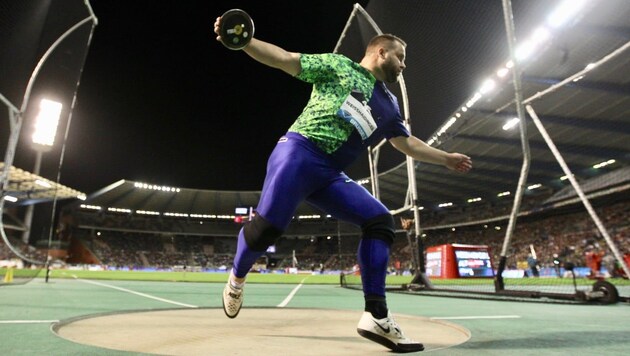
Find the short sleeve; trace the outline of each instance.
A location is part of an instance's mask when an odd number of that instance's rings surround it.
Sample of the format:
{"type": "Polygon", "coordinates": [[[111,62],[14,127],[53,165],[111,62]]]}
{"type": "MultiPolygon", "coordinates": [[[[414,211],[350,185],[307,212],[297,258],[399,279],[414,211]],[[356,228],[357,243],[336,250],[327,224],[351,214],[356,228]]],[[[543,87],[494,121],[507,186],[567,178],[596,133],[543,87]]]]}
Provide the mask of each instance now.
{"type": "Polygon", "coordinates": [[[337,73],[336,69],[339,65],[340,60],[337,55],[331,54],[301,54],[300,56],[301,72],[295,77],[301,80],[313,84],[332,80],[336,77],[337,73]]]}
{"type": "Polygon", "coordinates": [[[410,133],[404,124],[401,118],[400,120],[396,120],[392,123],[391,127],[387,128],[383,133],[386,139],[388,139],[388,140],[392,138],[401,136],[405,137],[409,137],[410,133]]]}

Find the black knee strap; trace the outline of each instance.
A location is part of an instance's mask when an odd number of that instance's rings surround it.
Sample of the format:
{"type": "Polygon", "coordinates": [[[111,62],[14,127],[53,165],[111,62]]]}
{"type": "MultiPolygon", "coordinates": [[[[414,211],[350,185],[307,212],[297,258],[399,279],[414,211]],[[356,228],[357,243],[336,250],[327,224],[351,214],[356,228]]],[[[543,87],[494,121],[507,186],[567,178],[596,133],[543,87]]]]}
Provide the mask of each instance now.
{"type": "Polygon", "coordinates": [[[272,225],[259,215],[256,215],[253,219],[245,224],[244,229],[244,237],[249,248],[256,251],[265,251],[270,246],[275,243],[278,238],[282,235],[283,231],[277,228],[272,225]]]}
{"type": "Polygon", "coordinates": [[[395,225],[393,217],[391,214],[383,214],[370,219],[364,223],[361,227],[363,233],[362,238],[377,239],[384,241],[390,245],[393,243],[395,235],[395,225]]]}

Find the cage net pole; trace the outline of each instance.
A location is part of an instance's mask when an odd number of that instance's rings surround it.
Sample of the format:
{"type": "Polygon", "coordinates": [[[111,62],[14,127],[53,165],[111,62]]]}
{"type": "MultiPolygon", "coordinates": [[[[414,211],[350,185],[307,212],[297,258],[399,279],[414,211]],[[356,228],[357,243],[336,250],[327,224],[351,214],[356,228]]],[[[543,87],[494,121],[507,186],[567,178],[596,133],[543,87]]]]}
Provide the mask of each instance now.
{"type": "Polygon", "coordinates": [[[355,17],[357,12],[360,5],[356,4],[355,3],[353,10],[350,15],[342,32],[333,51],[333,53],[338,53],[339,49],[341,46],[351,25],[352,21],[355,17]]]}
{"type": "MultiPolygon", "coordinates": [[[[377,168],[379,148],[382,143],[374,147],[368,147],[368,161],[369,167],[371,188],[373,196],[377,199],[379,199],[378,175],[377,168]]],[[[343,30],[333,51],[333,53],[338,53],[343,41],[346,37],[347,33],[351,26],[352,22],[359,12],[364,15],[377,34],[381,34],[382,33],[376,24],[369,17],[363,8],[359,4],[355,4],[343,30]]]]}
{"type": "Polygon", "coordinates": [[[590,203],[570,169],[545,128],[531,105],[527,105],[526,109],[540,133],[545,141],[573,187],[600,232],[608,244],[615,257],[620,263],[627,276],[630,276],[630,271],[622,256],[615,245],[602,222],[590,203]]]}
{"type": "Polygon", "coordinates": [[[14,248],[9,242],[8,238],[5,233],[3,222],[2,214],[4,211],[5,194],[8,190],[10,170],[15,156],[15,151],[21,130],[22,122],[22,116],[17,108],[4,96],[0,93],[0,100],[7,106],[8,112],[8,117],[10,125],[10,135],[5,155],[3,169],[0,178],[0,234],[3,240],[12,252],[17,254],[14,248]]]}
{"type": "MultiPolygon", "coordinates": [[[[411,196],[410,205],[404,202],[405,207],[393,211],[394,214],[412,209],[414,216],[415,244],[411,244],[412,252],[412,262],[416,270],[416,275],[411,283],[421,283],[428,287],[432,286],[425,273],[424,254],[424,248],[421,238],[420,215],[418,209],[418,197],[414,164],[413,158],[407,156],[406,161],[408,177],[408,190],[411,196]]],[[[384,34],[373,19],[360,4],[355,4],[353,10],[339,39],[333,52],[337,53],[343,42],[354,18],[360,15],[364,18],[377,35],[384,34]]],[[[372,190],[375,197],[379,199],[378,169],[377,166],[380,147],[386,143],[385,139],[374,147],[368,148],[368,155],[372,190]]],[[[409,109],[409,102],[405,83],[403,75],[401,75],[399,81],[403,106],[402,111],[405,126],[411,132],[409,109]]]]}
{"type": "MultiPolygon", "coordinates": [[[[76,106],[78,90],[80,84],[80,80],[86,60],[87,56],[84,56],[74,90],[67,123],[62,145],[57,171],[56,181],[57,185],[54,187],[58,187],[61,180],[61,171],[63,166],[67,142],[72,120],[72,115],[76,106]]],[[[50,219],[51,223],[48,233],[48,250],[51,250],[53,236],[56,230],[54,227],[55,217],[57,212],[58,196],[57,191],[55,191],[50,219]]],[[[86,20],[91,18],[92,22],[89,36],[85,45],[86,51],[90,47],[95,28],[98,22],[90,6],[88,0],[85,3],[91,15],[86,20]]],[[[46,276],[45,281],[48,283],[50,271],[50,266],[51,258],[46,258],[46,276]]]]}
{"type": "Polygon", "coordinates": [[[8,190],[10,170],[13,164],[15,156],[15,152],[21,131],[23,120],[23,114],[7,101],[6,103],[9,108],[9,117],[11,129],[9,140],[5,154],[1,185],[0,186],[0,235],[6,246],[18,257],[30,263],[37,264],[42,264],[42,262],[34,260],[24,255],[16,248],[13,245],[6,234],[3,221],[3,217],[5,200],[5,195],[8,190]]]}
{"type": "MultiPolygon", "coordinates": [[[[410,156],[406,156],[406,161],[408,180],[408,191],[410,195],[410,201],[414,219],[414,229],[415,235],[413,239],[414,244],[411,244],[413,263],[416,269],[416,273],[412,281],[415,284],[420,284],[428,288],[434,288],[426,274],[426,269],[424,255],[424,244],[421,235],[420,213],[418,209],[418,203],[419,199],[416,182],[416,176],[414,159],[410,156]]],[[[401,74],[399,82],[401,88],[403,107],[404,123],[409,132],[411,132],[411,127],[409,103],[404,77],[401,74]]]]}
{"type": "Polygon", "coordinates": [[[515,196],[500,257],[499,265],[495,279],[495,289],[499,291],[504,289],[502,274],[505,268],[507,259],[507,252],[515,227],[526,183],[530,165],[530,150],[527,135],[525,118],[522,101],[522,90],[519,65],[515,55],[516,49],[515,50],[516,43],[513,14],[511,0],[503,0],[503,13],[511,61],[513,62],[513,69],[512,73],[515,93],[515,101],[520,130],[520,137],[523,155],[523,162],[515,196]]]}

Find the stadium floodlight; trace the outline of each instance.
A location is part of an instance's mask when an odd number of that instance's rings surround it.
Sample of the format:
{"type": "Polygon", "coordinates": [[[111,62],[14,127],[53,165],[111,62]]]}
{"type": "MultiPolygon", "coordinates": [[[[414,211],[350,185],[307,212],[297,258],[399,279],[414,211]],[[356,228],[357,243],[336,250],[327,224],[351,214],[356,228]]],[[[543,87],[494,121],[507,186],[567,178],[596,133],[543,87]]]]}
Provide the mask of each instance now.
{"type": "Polygon", "coordinates": [[[146,183],[138,182],[137,182],[133,184],[135,188],[146,189],[159,191],[170,192],[180,192],[181,190],[180,188],[170,187],[166,186],[152,185],[146,183]]]}
{"type": "Polygon", "coordinates": [[[15,197],[10,195],[7,195],[2,198],[5,200],[11,202],[17,202],[18,200],[19,199],[15,197]]]}
{"type": "Polygon", "coordinates": [[[569,176],[565,175],[564,175],[560,177],[560,180],[563,181],[569,179],[569,176]]]}
{"type": "MultiPolygon", "coordinates": [[[[39,175],[43,153],[51,150],[53,145],[63,105],[61,103],[47,99],[42,99],[39,104],[39,111],[35,119],[34,130],[32,137],[33,147],[37,154],[33,170],[33,175],[39,175]]],[[[22,234],[22,239],[26,244],[30,238],[32,221],[34,212],[35,205],[34,204],[27,207],[24,219],[25,230],[22,234]]],[[[42,186],[49,183],[39,180],[36,184],[42,186]]]]}
{"type": "Polygon", "coordinates": [[[440,136],[444,133],[456,122],[456,118],[455,117],[451,117],[442,127],[438,132],[437,135],[440,136]]]}
{"type": "Polygon", "coordinates": [[[448,207],[453,206],[453,203],[452,202],[449,202],[445,203],[441,203],[437,206],[441,208],[444,207],[448,207]]]}
{"type": "Polygon", "coordinates": [[[584,0],[565,0],[562,4],[557,7],[548,17],[547,22],[550,26],[556,28],[561,26],[565,24],[568,20],[576,15],[581,9],[584,5],[586,1],[584,0]]]}
{"type": "Polygon", "coordinates": [[[497,73],[496,73],[499,78],[503,78],[504,77],[509,73],[509,69],[507,68],[502,68],[498,70],[497,73]]]}
{"type": "Polygon", "coordinates": [[[481,197],[477,197],[475,198],[471,198],[466,201],[469,203],[478,202],[482,200],[482,198],[481,197]]]}
{"type": "MultiPolygon", "coordinates": [[[[164,216],[175,217],[189,217],[189,215],[185,213],[171,212],[166,212],[165,211],[164,216]]],[[[219,216],[219,218],[232,219],[234,219],[235,216],[231,215],[233,216],[225,215],[227,216],[219,216]]]]}
{"type": "Polygon", "coordinates": [[[538,27],[534,32],[532,36],[532,41],[537,44],[541,44],[547,41],[551,36],[551,34],[547,28],[543,27],[538,27]]]}
{"type": "Polygon", "coordinates": [[[595,169],[598,169],[612,164],[616,162],[616,160],[612,159],[610,159],[610,160],[598,163],[598,164],[593,165],[594,170],[595,169]]]}
{"type": "Polygon", "coordinates": [[[48,182],[40,179],[36,179],[35,181],[35,185],[36,184],[43,187],[48,188],[52,188],[52,185],[48,182]]]}
{"type": "Polygon", "coordinates": [[[542,184],[533,184],[529,186],[528,187],[527,189],[529,190],[532,190],[542,187],[542,184]]]}
{"type": "Polygon", "coordinates": [[[515,117],[506,122],[503,126],[502,129],[506,131],[511,129],[515,127],[518,123],[520,121],[519,118],[515,117]]]}
{"type": "Polygon", "coordinates": [[[39,108],[39,112],[36,118],[35,127],[35,131],[32,136],[32,142],[45,148],[50,148],[54,142],[62,108],[62,104],[58,102],[46,99],[42,99],[39,108]]]}
{"type": "Polygon", "coordinates": [[[108,211],[122,213],[131,213],[133,212],[129,209],[123,208],[110,207],[109,206],[108,211]]]}
{"type": "Polygon", "coordinates": [[[78,196],[77,194],[77,199],[84,201],[88,198],[87,197],[85,194],[79,194],[78,196]]]}
{"type": "Polygon", "coordinates": [[[103,209],[99,206],[92,205],[86,204],[81,204],[80,207],[84,209],[95,210],[100,210],[103,209]]]}
{"type": "Polygon", "coordinates": [[[155,211],[141,210],[136,210],[136,214],[144,215],[148,215],[159,216],[160,214],[160,213],[155,211]]]}
{"type": "Polygon", "coordinates": [[[544,27],[540,27],[535,30],[531,37],[520,45],[516,50],[515,56],[519,60],[523,60],[528,58],[538,49],[540,45],[547,41],[551,36],[550,32],[544,27]]]}
{"type": "Polygon", "coordinates": [[[471,99],[466,103],[466,107],[469,108],[470,108],[482,97],[482,93],[478,92],[475,92],[475,93],[471,99]]]}
{"type": "Polygon", "coordinates": [[[499,193],[496,195],[499,197],[507,196],[511,194],[511,192],[510,191],[507,191],[499,193]]]}
{"type": "Polygon", "coordinates": [[[519,61],[519,63],[523,60],[528,58],[533,53],[536,48],[536,43],[531,40],[527,40],[521,44],[516,50],[515,56],[519,61]]]}
{"type": "Polygon", "coordinates": [[[481,94],[485,94],[490,92],[496,87],[496,83],[495,81],[491,79],[488,79],[484,81],[479,91],[481,94]]]}

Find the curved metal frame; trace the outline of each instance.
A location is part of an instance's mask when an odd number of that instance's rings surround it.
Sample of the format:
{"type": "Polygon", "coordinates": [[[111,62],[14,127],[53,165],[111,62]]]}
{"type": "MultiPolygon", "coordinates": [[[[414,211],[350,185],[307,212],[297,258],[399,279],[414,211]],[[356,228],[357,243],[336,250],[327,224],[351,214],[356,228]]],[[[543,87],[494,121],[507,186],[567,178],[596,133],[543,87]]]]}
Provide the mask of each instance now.
{"type": "MultiPolygon", "coordinates": [[[[25,256],[11,244],[4,230],[4,225],[1,217],[4,210],[4,203],[5,189],[8,185],[9,179],[9,172],[14,160],[15,152],[19,138],[23,121],[23,116],[27,108],[33,86],[43,66],[55,49],[71,34],[88,22],[92,22],[92,28],[86,45],[89,49],[95,26],[99,23],[90,5],[88,0],[83,0],[90,16],[80,21],[66,31],[52,44],[42,56],[38,62],[32,73],[26,88],[21,107],[19,110],[10,101],[0,94],[0,98],[9,110],[9,119],[11,123],[11,132],[5,155],[3,170],[0,181],[0,223],[0,235],[9,249],[20,258],[30,263],[37,264],[45,264],[47,261],[37,261],[25,256]]],[[[72,111],[76,102],[77,93],[75,89],[70,111],[69,126],[72,111]]],[[[65,152],[65,139],[67,138],[68,130],[66,130],[60,163],[63,161],[63,152],[65,152]]],[[[53,209],[53,215],[56,209],[53,209]]],[[[56,198],[54,202],[56,205],[56,198]]]]}
{"type": "MultiPolygon", "coordinates": [[[[425,274],[424,255],[420,252],[423,250],[421,237],[420,214],[418,208],[418,196],[416,184],[416,178],[413,158],[406,156],[406,160],[408,180],[408,189],[407,198],[402,207],[391,211],[393,215],[412,210],[414,217],[415,246],[412,246],[413,256],[413,263],[416,271],[419,271],[414,279],[414,283],[417,280],[428,287],[431,287],[431,283],[425,274]]],[[[376,199],[380,199],[379,183],[378,163],[380,152],[380,148],[385,144],[386,140],[382,140],[376,146],[368,148],[368,155],[372,193],[376,199]]],[[[359,13],[363,16],[378,35],[383,34],[383,32],[372,18],[360,4],[355,4],[354,8],[338,41],[333,52],[337,53],[354,17],[359,13]]],[[[409,111],[409,103],[405,81],[402,73],[399,80],[401,94],[402,106],[402,112],[405,126],[411,133],[411,127],[409,111]]]]}

